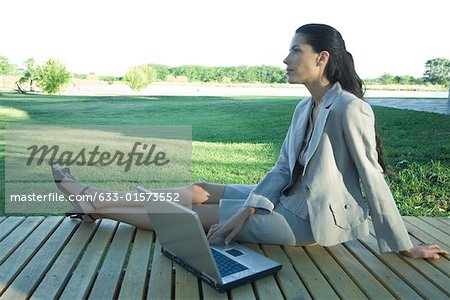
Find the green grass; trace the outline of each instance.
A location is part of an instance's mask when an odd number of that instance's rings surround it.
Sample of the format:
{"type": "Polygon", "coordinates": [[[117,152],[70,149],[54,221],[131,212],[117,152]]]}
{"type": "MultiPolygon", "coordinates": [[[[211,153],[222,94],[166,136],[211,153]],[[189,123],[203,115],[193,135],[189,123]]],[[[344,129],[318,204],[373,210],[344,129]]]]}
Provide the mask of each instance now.
{"type": "MultiPolygon", "coordinates": [[[[168,97],[114,96],[108,97],[76,96],[25,95],[9,93],[4,93],[0,98],[0,128],[4,128],[6,124],[22,124],[59,125],[78,124],[101,125],[192,125],[192,163],[193,181],[204,181],[222,183],[257,183],[276,161],[280,147],[289,125],[292,113],[298,101],[296,97],[168,97]]],[[[374,107],[379,134],[383,142],[384,155],[390,171],[387,178],[402,215],[434,215],[449,216],[450,186],[450,116],[378,107],[374,107]]],[[[4,135],[2,130],[0,134],[0,163],[1,177],[0,204],[4,212],[4,135]]]]}

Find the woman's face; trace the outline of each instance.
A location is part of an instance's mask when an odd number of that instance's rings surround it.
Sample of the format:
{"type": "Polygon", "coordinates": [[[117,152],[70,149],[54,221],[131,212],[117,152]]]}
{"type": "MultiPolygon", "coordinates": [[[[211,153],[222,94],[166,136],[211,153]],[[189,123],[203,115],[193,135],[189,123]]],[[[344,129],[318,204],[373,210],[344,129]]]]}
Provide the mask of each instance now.
{"type": "Polygon", "coordinates": [[[307,44],[304,37],[302,33],[296,33],[292,39],[288,55],[283,61],[287,66],[287,74],[289,83],[298,84],[307,84],[313,81],[320,79],[321,73],[321,69],[318,64],[319,58],[319,54],[314,51],[311,45],[307,44]]]}

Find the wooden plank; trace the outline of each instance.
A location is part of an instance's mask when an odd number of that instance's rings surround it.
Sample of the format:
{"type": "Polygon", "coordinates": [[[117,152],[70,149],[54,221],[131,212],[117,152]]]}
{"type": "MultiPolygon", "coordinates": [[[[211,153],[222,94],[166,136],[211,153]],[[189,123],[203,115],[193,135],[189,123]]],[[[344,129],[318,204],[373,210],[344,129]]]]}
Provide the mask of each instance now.
{"type": "Polygon", "coordinates": [[[320,299],[338,299],[339,297],[314,263],[305,251],[303,247],[285,246],[285,251],[294,268],[312,297],[320,299]]]}
{"type": "Polygon", "coordinates": [[[58,223],[59,225],[51,236],[47,240],[43,246],[39,250],[32,258],[12,283],[2,296],[6,299],[20,299],[29,298],[31,294],[40,282],[67,242],[76,228],[76,223],[72,222],[67,218],[59,217],[55,217],[61,219],[58,223]]]}
{"type": "Polygon", "coordinates": [[[433,217],[418,217],[418,218],[427,223],[431,225],[435,228],[439,230],[447,236],[447,240],[450,240],[450,236],[449,232],[450,230],[450,226],[446,226],[446,224],[433,217]]]}
{"type": "Polygon", "coordinates": [[[151,265],[151,269],[148,290],[147,299],[173,299],[172,294],[172,275],[173,269],[172,264],[172,260],[162,254],[161,250],[161,246],[157,238],[153,252],[153,259],[151,265]]]}
{"type": "MultiPolygon", "coordinates": [[[[416,259],[408,257],[401,255],[397,256],[402,259],[412,267],[419,273],[429,280],[432,283],[436,286],[441,289],[441,291],[448,295],[450,295],[446,290],[449,285],[450,285],[450,281],[447,275],[441,272],[430,264],[430,263],[423,259],[416,259]]],[[[376,247],[375,231],[372,224],[370,222],[370,230],[371,236],[366,238],[370,244],[372,248],[376,247]]],[[[450,266],[450,262],[445,260],[441,260],[444,261],[450,266]]]]}
{"type": "Polygon", "coordinates": [[[22,222],[25,220],[25,217],[11,217],[7,218],[4,218],[4,220],[1,224],[0,222],[0,242],[9,234],[22,222]]]}
{"type": "Polygon", "coordinates": [[[200,299],[199,287],[199,283],[197,277],[196,277],[184,268],[178,264],[174,262],[175,270],[175,299],[200,299]]]}
{"type": "Polygon", "coordinates": [[[0,242],[0,264],[2,264],[16,248],[20,246],[21,244],[27,237],[44,219],[44,217],[28,217],[18,226],[10,233],[5,237],[3,241],[0,242]]]}
{"type": "Polygon", "coordinates": [[[122,274],[128,249],[136,228],[135,227],[125,223],[120,223],[116,231],[108,251],[96,278],[89,296],[92,299],[111,299],[116,297],[120,287],[120,283],[119,281],[122,274]]]}
{"type": "Polygon", "coordinates": [[[449,227],[450,225],[450,218],[448,217],[435,217],[436,219],[448,225],[449,227]]]}
{"type": "MultiPolygon", "coordinates": [[[[39,225],[27,238],[4,262],[0,267],[0,295],[4,293],[7,288],[15,278],[22,270],[27,263],[31,260],[33,256],[39,249],[53,232],[61,221],[61,217],[47,217],[39,225]]],[[[31,217],[37,221],[41,221],[42,217],[31,217]]]]}
{"type": "Polygon", "coordinates": [[[276,245],[262,245],[262,248],[265,254],[270,258],[282,264],[282,268],[275,276],[282,292],[285,297],[289,299],[312,299],[308,292],[305,286],[295,271],[291,263],[283,250],[280,246],[276,245]]]}
{"type": "Polygon", "coordinates": [[[133,243],[129,260],[126,269],[119,296],[119,300],[140,299],[145,299],[146,285],[148,278],[150,257],[153,240],[153,231],[150,231],[138,228],[133,243]]]}
{"type": "MultiPolygon", "coordinates": [[[[443,273],[438,267],[436,267],[425,260],[421,259],[416,259],[404,256],[400,257],[408,263],[408,264],[412,266],[420,273],[436,286],[444,293],[448,296],[450,296],[448,289],[450,285],[450,279],[447,274],[443,273]]],[[[447,266],[445,269],[449,270],[450,262],[446,260],[440,259],[441,262],[445,262],[447,266]]]]}
{"type": "Polygon", "coordinates": [[[430,235],[434,237],[434,239],[438,240],[440,244],[447,245],[445,246],[450,247],[450,237],[434,227],[430,225],[424,221],[414,217],[404,216],[403,219],[407,221],[409,223],[416,226],[430,235]]]}
{"type": "MultiPolygon", "coordinates": [[[[448,260],[444,259],[440,258],[442,259],[425,259],[428,263],[432,265],[445,275],[450,277],[450,264],[448,260]]],[[[423,241],[418,239],[414,236],[410,234],[410,238],[413,244],[415,245],[425,242],[423,241]]],[[[374,232],[373,227],[371,223],[368,224],[371,224],[370,229],[372,233],[374,232]]],[[[399,257],[403,258],[406,256],[401,256],[399,257]]]]}
{"type": "Polygon", "coordinates": [[[242,285],[228,291],[228,293],[231,299],[236,300],[249,300],[256,299],[256,296],[253,287],[251,283],[247,283],[247,284],[242,285]]]}
{"type": "Polygon", "coordinates": [[[316,245],[305,246],[305,249],[327,280],[332,286],[340,298],[356,299],[368,299],[364,294],[345,272],[342,269],[337,263],[322,246],[315,244],[316,245]]]}
{"type": "MultiPolygon", "coordinates": [[[[380,254],[377,254],[381,261],[393,270],[400,278],[407,283],[419,294],[423,297],[433,299],[439,299],[447,297],[445,293],[434,285],[425,277],[399,257],[396,253],[384,253],[380,254]]],[[[372,252],[377,252],[378,246],[376,239],[371,235],[370,235],[363,239],[363,241],[368,247],[372,248],[372,252]]]]}
{"type": "Polygon", "coordinates": [[[354,241],[345,242],[344,245],[360,263],[364,265],[380,282],[384,286],[397,298],[410,299],[422,299],[420,295],[418,294],[395,273],[389,268],[374,254],[361,244],[361,242],[353,240],[354,241]]]}
{"type": "Polygon", "coordinates": [[[85,299],[88,295],[98,269],[102,258],[117,226],[118,222],[107,219],[102,219],[98,228],[93,237],[76,268],[63,291],[59,299],[85,299]]]}
{"type": "Polygon", "coordinates": [[[254,294],[252,285],[249,282],[248,284],[242,285],[229,291],[229,293],[231,297],[231,299],[236,300],[247,300],[256,299],[255,294],[254,294]]]}
{"type": "Polygon", "coordinates": [[[436,239],[430,234],[429,234],[420,228],[404,219],[404,223],[407,230],[410,235],[420,240],[424,243],[441,243],[440,241],[436,239]]]}
{"type": "Polygon", "coordinates": [[[383,299],[395,299],[395,297],[372,275],[350,252],[341,244],[334,246],[326,248],[333,257],[339,264],[347,273],[351,278],[358,286],[369,298],[374,299],[378,298],[383,299]]]}
{"type": "MultiPolygon", "coordinates": [[[[407,230],[410,236],[412,236],[420,240],[424,243],[434,243],[439,245],[442,246],[442,243],[431,235],[420,228],[416,226],[405,220],[404,223],[407,230]]],[[[447,256],[442,256],[440,257],[445,259],[450,260],[447,256]]]]}
{"type": "Polygon", "coordinates": [[[203,295],[202,299],[209,300],[209,299],[220,300],[224,300],[228,299],[228,297],[227,292],[221,293],[216,290],[209,285],[203,282],[201,282],[202,290],[202,295],[203,295]]]}
{"type": "MultiPolygon", "coordinates": [[[[440,258],[442,259],[425,259],[428,263],[432,265],[436,268],[441,272],[447,276],[450,277],[450,264],[449,260],[444,259],[440,258]]],[[[416,245],[417,244],[421,243],[421,241],[412,236],[410,236],[412,243],[416,245]]],[[[401,256],[402,258],[406,256],[401,256]]]]}
{"type": "MultiPolygon", "coordinates": [[[[282,299],[283,295],[279,288],[274,276],[270,275],[257,280],[253,284],[255,287],[257,295],[259,299],[282,299]]],[[[256,252],[264,256],[264,254],[257,244],[251,243],[242,243],[243,245],[256,252]]]]}
{"type": "Polygon", "coordinates": [[[31,296],[31,299],[54,299],[58,298],[66,284],[75,267],[76,262],[79,260],[86,247],[96,230],[100,222],[92,223],[80,222],[82,221],[66,218],[75,225],[79,225],[67,244],[59,255],[56,260],[48,271],[38,287],[31,296]]]}

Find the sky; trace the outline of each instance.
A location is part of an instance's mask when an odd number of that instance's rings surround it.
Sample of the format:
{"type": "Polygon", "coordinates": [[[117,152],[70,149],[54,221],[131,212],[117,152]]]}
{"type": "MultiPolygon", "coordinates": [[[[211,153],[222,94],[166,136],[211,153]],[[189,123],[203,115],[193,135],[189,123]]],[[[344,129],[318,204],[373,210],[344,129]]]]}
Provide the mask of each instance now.
{"type": "Polygon", "coordinates": [[[287,54],[292,36],[298,27],[307,23],[324,23],[332,26],[341,32],[349,52],[353,55],[357,72],[363,78],[375,78],[385,73],[422,77],[426,60],[438,57],[450,58],[450,20],[448,10],[448,0],[407,1],[401,0],[353,1],[339,0],[297,1],[269,0],[230,0],[224,1],[202,0],[3,0],[1,6],[0,29],[0,56],[7,56],[12,63],[20,65],[31,56],[40,64],[50,58],[61,60],[72,73],[123,76],[128,67],[142,64],[153,63],[175,66],[191,64],[209,66],[268,65],[284,67],[283,60],[287,54]]]}

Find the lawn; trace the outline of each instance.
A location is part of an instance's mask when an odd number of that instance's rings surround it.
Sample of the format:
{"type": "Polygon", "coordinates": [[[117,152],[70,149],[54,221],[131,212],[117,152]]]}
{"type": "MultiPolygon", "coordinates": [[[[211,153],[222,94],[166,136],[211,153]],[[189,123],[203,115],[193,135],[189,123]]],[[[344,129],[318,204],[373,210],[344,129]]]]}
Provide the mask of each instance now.
{"type": "MultiPolygon", "coordinates": [[[[0,163],[1,177],[0,204],[2,208],[0,214],[4,214],[4,128],[7,123],[22,124],[61,125],[77,124],[107,125],[192,125],[192,180],[222,183],[257,183],[276,161],[280,147],[290,122],[291,115],[299,99],[292,97],[166,97],[120,96],[101,97],[97,96],[71,96],[25,95],[4,92],[0,97],[0,125],[2,129],[0,136],[0,163]]],[[[374,107],[379,135],[383,142],[384,155],[390,171],[386,178],[400,209],[401,215],[449,216],[450,186],[450,116],[378,107],[374,107]]]]}

